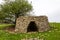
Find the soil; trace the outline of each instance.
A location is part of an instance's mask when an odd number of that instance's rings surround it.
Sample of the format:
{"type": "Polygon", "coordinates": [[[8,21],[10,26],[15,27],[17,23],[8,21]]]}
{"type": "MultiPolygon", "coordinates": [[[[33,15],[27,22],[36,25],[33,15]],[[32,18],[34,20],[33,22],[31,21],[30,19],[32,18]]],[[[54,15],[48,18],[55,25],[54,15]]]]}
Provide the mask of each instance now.
{"type": "Polygon", "coordinates": [[[7,27],[3,29],[10,32],[14,32],[15,31],[15,27],[14,26],[12,27],[7,27]]]}

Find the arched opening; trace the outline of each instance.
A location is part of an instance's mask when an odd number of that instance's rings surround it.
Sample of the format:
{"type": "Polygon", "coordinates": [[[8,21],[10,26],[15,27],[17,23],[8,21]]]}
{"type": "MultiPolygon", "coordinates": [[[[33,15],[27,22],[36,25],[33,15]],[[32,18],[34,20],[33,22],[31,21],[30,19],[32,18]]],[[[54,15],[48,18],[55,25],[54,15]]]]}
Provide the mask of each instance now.
{"type": "Polygon", "coordinates": [[[38,30],[37,25],[36,27],[35,21],[31,21],[28,26],[27,28],[27,32],[37,32],[38,30]]]}

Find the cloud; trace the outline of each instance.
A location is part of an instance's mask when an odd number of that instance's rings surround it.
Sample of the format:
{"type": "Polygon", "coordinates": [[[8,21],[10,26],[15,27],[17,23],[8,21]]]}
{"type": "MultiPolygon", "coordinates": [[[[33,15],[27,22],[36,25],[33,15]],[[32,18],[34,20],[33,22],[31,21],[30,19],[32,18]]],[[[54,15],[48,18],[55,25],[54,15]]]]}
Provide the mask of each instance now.
{"type": "Polygon", "coordinates": [[[60,14],[60,0],[30,0],[28,1],[32,1],[32,3],[34,10],[36,16],[44,15],[48,16],[50,23],[51,21],[54,22],[60,22],[60,18],[59,20],[60,14]]]}

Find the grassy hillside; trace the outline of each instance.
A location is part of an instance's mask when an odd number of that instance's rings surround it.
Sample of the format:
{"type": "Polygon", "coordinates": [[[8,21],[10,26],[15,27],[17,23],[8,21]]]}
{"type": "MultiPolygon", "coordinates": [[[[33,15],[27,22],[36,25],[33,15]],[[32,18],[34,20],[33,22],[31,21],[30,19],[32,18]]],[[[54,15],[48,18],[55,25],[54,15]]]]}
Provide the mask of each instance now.
{"type": "MultiPolygon", "coordinates": [[[[50,23],[50,25],[51,29],[49,31],[41,33],[34,33],[30,34],[26,33],[25,34],[19,33],[11,34],[2,30],[0,30],[0,40],[20,40],[24,38],[40,38],[41,40],[41,38],[45,40],[60,40],[60,23],[50,23]]],[[[2,27],[1,25],[0,27],[2,27]]]]}

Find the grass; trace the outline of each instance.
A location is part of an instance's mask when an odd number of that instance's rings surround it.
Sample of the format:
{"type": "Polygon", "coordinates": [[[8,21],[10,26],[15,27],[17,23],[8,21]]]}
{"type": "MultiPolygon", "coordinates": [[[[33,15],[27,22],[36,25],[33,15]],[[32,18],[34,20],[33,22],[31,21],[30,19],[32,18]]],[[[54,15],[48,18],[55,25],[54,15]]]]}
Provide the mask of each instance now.
{"type": "Polygon", "coordinates": [[[0,29],[5,29],[3,28],[14,26],[14,24],[0,24],[0,29]]]}
{"type": "MultiPolygon", "coordinates": [[[[34,33],[30,34],[26,33],[25,34],[23,33],[19,33],[11,34],[5,31],[1,30],[0,31],[0,40],[20,40],[24,38],[43,38],[45,40],[60,40],[60,23],[50,23],[51,28],[52,29],[46,32],[40,33],[34,33]]],[[[4,25],[6,24],[1,24],[4,25]]],[[[0,27],[2,27],[1,25],[0,27]]]]}

